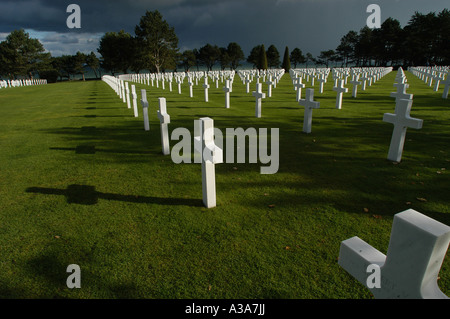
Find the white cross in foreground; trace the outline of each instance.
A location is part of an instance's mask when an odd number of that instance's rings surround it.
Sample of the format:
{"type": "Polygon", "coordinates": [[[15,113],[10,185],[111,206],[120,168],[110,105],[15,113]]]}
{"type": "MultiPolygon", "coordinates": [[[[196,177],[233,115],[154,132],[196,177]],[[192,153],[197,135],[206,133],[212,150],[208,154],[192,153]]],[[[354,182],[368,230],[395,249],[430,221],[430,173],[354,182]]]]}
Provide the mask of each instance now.
{"type": "Polygon", "coordinates": [[[407,128],[421,129],[423,124],[423,120],[410,117],[410,113],[413,101],[411,100],[401,99],[397,101],[395,114],[389,113],[385,113],[383,117],[383,121],[394,124],[394,128],[391,140],[391,142],[388,154],[388,159],[395,162],[400,162],[401,160],[404,145],[407,128]]]}
{"type": "Polygon", "coordinates": [[[257,83],[257,91],[253,91],[252,95],[256,98],[256,112],[255,110],[256,116],[257,118],[261,118],[261,99],[265,98],[266,96],[266,94],[262,92],[262,85],[261,83],[257,83]]]}
{"type": "Polygon", "coordinates": [[[410,209],[395,215],[392,228],[388,250],[386,256],[358,237],[354,237],[341,242],[338,264],[372,292],[375,298],[386,299],[429,299],[449,299],[439,288],[437,282],[438,274],[450,242],[450,227],[432,219],[414,210],[410,209]],[[368,270],[370,265],[376,265],[379,269],[380,280],[377,287],[368,282],[370,274],[368,270]]]}
{"type": "Polygon", "coordinates": [[[337,92],[336,103],[336,108],[341,110],[342,106],[343,93],[347,93],[348,92],[348,88],[345,88],[344,85],[344,81],[345,80],[341,79],[339,80],[338,81],[338,85],[334,87],[333,88],[332,90],[337,92]]]}
{"type": "Polygon", "coordinates": [[[194,143],[195,151],[200,154],[202,161],[202,181],[203,203],[208,208],[216,207],[215,165],[223,162],[223,152],[214,142],[214,121],[210,118],[206,117],[196,121],[194,143]]]}
{"type": "Polygon", "coordinates": [[[225,91],[225,106],[226,108],[230,108],[230,94],[231,90],[230,85],[230,80],[226,80],[226,83],[224,88],[223,89],[224,93],[225,91]]]}
{"type": "Polygon", "coordinates": [[[299,105],[304,106],[305,110],[304,113],[303,132],[307,133],[311,133],[312,119],[312,110],[320,107],[320,102],[313,101],[314,97],[314,89],[306,89],[306,95],[305,99],[301,99],[299,102],[299,105]]]}
{"type": "Polygon", "coordinates": [[[138,112],[137,101],[137,97],[135,85],[133,85],[131,86],[132,96],[133,104],[134,116],[137,117],[138,117],[138,112]]]}
{"type": "Polygon", "coordinates": [[[168,124],[170,124],[170,116],[167,112],[166,99],[164,98],[159,98],[159,111],[157,111],[157,115],[160,121],[161,140],[162,146],[162,153],[165,155],[170,155],[169,142],[168,124]]]}
{"type": "Polygon", "coordinates": [[[143,89],[141,91],[141,103],[143,108],[143,112],[144,124],[145,131],[149,131],[150,129],[148,115],[148,110],[149,104],[147,100],[147,96],[146,91],[147,90],[143,89]]]}

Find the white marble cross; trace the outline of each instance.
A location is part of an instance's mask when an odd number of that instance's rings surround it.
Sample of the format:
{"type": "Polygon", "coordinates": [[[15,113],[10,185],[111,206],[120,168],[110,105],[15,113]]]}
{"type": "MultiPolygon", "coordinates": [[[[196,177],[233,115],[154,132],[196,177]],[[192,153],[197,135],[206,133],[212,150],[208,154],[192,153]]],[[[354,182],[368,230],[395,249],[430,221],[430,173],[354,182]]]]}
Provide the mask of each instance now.
{"type": "Polygon", "coordinates": [[[408,94],[406,93],[406,89],[409,88],[409,84],[405,83],[395,83],[394,86],[397,87],[397,92],[393,92],[389,95],[392,97],[396,99],[396,100],[401,99],[413,99],[413,94],[408,94]]]}
{"type": "Polygon", "coordinates": [[[171,115],[167,114],[166,99],[164,98],[159,98],[159,111],[157,111],[157,114],[160,121],[161,138],[162,148],[162,153],[165,155],[170,155],[169,133],[168,132],[168,124],[170,124],[170,116],[171,115]]]}
{"type": "Polygon", "coordinates": [[[130,99],[130,94],[129,83],[127,82],[125,82],[126,88],[126,96],[127,108],[129,109],[131,108],[130,99]]]}
{"type": "Polygon", "coordinates": [[[405,82],[401,83],[395,83],[394,86],[397,87],[397,92],[391,92],[390,97],[392,97],[396,99],[396,109],[397,107],[397,101],[401,99],[413,100],[413,94],[408,94],[407,95],[406,90],[409,86],[410,85],[405,82]]]}
{"type": "Polygon", "coordinates": [[[318,81],[320,84],[319,89],[319,93],[321,93],[322,95],[324,87],[324,83],[326,82],[325,74],[321,74],[318,79],[318,81]]]}
{"type": "Polygon", "coordinates": [[[224,86],[223,90],[225,93],[225,106],[226,108],[230,108],[230,90],[231,92],[230,85],[230,80],[226,80],[225,88],[224,86]]]}
{"type": "Polygon", "coordinates": [[[275,82],[272,79],[272,75],[269,75],[268,80],[266,83],[268,86],[267,98],[268,97],[272,97],[272,86],[273,86],[275,82]]]}
{"type": "Polygon", "coordinates": [[[214,142],[214,121],[210,118],[206,117],[196,121],[195,128],[195,134],[194,141],[195,151],[200,154],[202,161],[201,160],[202,168],[202,184],[203,202],[206,208],[212,208],[216,206],[216,193],[215,170],[215,164],[223,163],[223,152],[214,142]]]}
{"type": "Polygon", "coordinates": [[[131,85],[132,96],[133,104],[134,116],[137,117],[138,117],[138,112],[137,99],[137,95],[135,85],[131,85]]]}
{"type": "Polygon", "coordinates": [[[342,107],[343,93],[347,93],[348,92],[348,88],[345,88],[344,85],[344,81],[345,80],[341,79],[339,80],[338,81],[338,85],[334,87],[333,86],[333,91],[335,91],[337,92],[336,103],[336,107],[337,109],[341,109],[342,107]]]}
{"type": "Polygon", "coordinates": [[[246,93],[250,93],[250,84],[251,82],[250,77],[247,73],[245,80],[246,88],[246,93]]]}
{"type": "Polygon", "coordinates": [[[447,99],[448,97],[449,92],[450,88],[450,71],[447,72],[446,80],[442,82],[445,85],[444,90],[442,97],[443,99],[447,99]]]}
{"type": "Polygon", "coordinates": [[[256,101],[255,114],[257,118],[261,118],[261,100],[265,98],[266,96],[266,94],[262,92],[262,85],[261,83],[257,83],[257,91],[253,91],[252,95],[256,98],[256,101]]]}
{"type": "Polygon", "coordinates": [[[443,74],[440,72],[438,73],[436,73],[433,78],[434,78],[435,82],[435,84],[433,89],[436,93],[439,89],[440,83],[443,79],[444,80],[443,74]]]}
{"type": "Polygon", "coordinates": [[[449,299],[440,289],[437,283],[438,275],[450,242],[450,227],[412,209],[395,214],[392,227],[387,256],[356,236],[341,242],[338,264],[372,292],[375,298],[384,299],[449,299]],[[368,271],[369,267],[379,269],[379,280],[371,280],[373,270],[368,271]]]}
{"type": "Polygon", "coordinates": [[[169,85],[169,91],[172,92],[172,85],[173,79],[171,75],[168,79],[169,85]]]}
{"type": "Polygon", "coordinates": [[[294,87],[296,91],[296,100],[297,102],[300,101],[301,98],[302,88],[305,88],[305,84],[302,83],[302,77],[298,77],[296,80],[296,84],[295,82],[294,87]]]}
{"type": "Polygon", "coordinates": [[[177,78],[176,83],[177,81],[178,89],[178,93],[181,94],[182,94],[181,84],[182,82],[181,78],[177,78]]]}
{"type": "Polygon", "coordinates": [[[362,83],[360,80],[359,82],[358,75],[354,75],[356,76],[349,82],[353,85],[352,93],[352,97],[355,98],[357,97],[357,91],[358,85],[361,85],[362,83]]]}
{"type": "Polygon", "coordinates": [[[192,99],[193,95],[193,86],[194,84],[191,78],[189,76],[188,80],[189,90],[189,95],[192,99]]]}
{"type": "Polygon", "coordinates": [[[122,92],[121,98],[122,96],[123,103],[126,103],[126,96],[125,92],[126,92],[125,86],[125,82],[122,80],[120,80],[121,84],[122,91],[121,94],[122,92]]]}
{"type": "Polygon", "coordinates": [[[149,104],[147,100],[147,94],[145,89],[142,89],[141,92],[141,103],[143,108],[143,112],[144,124],[145,131],[149,131],[150,130],[148,114],[148,110],[149,104]]]}
{"type": "Polygon", "coordinates": [[[395,82],[400,83],[405,83],[406,81],[406,77],[402,68],[400,67],[398,70],[395,78],[395,82]]]}
{"type": "Polygon", "coordinates": [[[208,102],[209,101],[209,97],[208,90],[210,86],[209,87],[208,80],[208,76],[206,75],[205,74],[203,88],[204,88],[205,98],[205,102],[208,102]]]}
{"type": "Polygon", "coordinates": [[[314,97],[314,89],[309,88],[311,89],[306,89],[305,97],[306,98],[299,101],[299,105],[303,106],[305,110],[304,113],[303,132],[308,134],[311,133],[312,119],[312,110],[320,107],[320,102],[313,101],[314,97]]]}
{"type": "Polygon", "coordinates": [[[361,78],[361,90],[364,91],[366,90],[366,81],[370,78],[367,76],[367,72],[364,72],[362,77],[361,78]]]}
{"type": "Polygon", "coordinates": [[[411,100],[401,99],[397,101],[396,112],[395,114],[387,113],[384,114],[383,119],[384,122],[392,123],[394,127],[388,154],[388,160],[395,162],[400,162],[401,160],[404,145],[407,128],[421,129],[423,124],[423,120],[419,119],[411,118],[410,113],[413,101],[411,100]]]}
{"type": "Polygon", "coordinates": [[[122,85],[123,85],[122,81],[118,79],[117,82],[118,90],[118,94],[121,100],[122,98],[123,100],[123,94],[122,85]]]}

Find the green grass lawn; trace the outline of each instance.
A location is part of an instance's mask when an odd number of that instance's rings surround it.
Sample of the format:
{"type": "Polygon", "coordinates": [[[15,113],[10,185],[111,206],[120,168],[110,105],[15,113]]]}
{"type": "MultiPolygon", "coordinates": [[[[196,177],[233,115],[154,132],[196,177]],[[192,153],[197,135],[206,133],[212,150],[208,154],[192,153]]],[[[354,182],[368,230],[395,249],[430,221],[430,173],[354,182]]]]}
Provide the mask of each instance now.
{"type": "MultiPolygon", "coordinates": [[[[408,129],[402,162],[396,165],[386,159],[393,126],[382,121],[383,113],[394,112],[395,102],[390,96],[396,72],[392,72],[353,99],[350,84],[341,110],[335,109],[335,93],[330,79],[321,95],[316,81],[315,99],[322,104],[313,113],[312,134],[302,134],[303,110],[295,100],[295,92],[288,74],[284,76],[272,96],[263,100],[262,119],[255,118],[255,100],[236,76],[231,97],[231,109],[226,109],[222,82],[217,90],[210,80],[209,103],[204,102],[202,80],[194,89],[194,97],[190,99],[186,80],[180,96],[175,85],[172,90],[137,84],[137,89],[147,89],[151,130],[144,131],[141,105],[138,119],[106,83],[99,81],[63,83],[0,90],[0,298],[355,298],[371,298],[371,294],[337,264],[340,242],[356,235],[386,254],[394,215],[411,208],[450,226],[450,149],[450,100],[441,99],[443,87],[437,93],[410,73],[406,73],[414,99],[411,116],[424,120],[423,130],[408,129]],[[168,113],[171,117],[170,132],[181,126],[193,131],[194,120],[206,116],[213,118],[217,128],[280,128],[280,166],[277,175],[260,175],[260,166],[265,164],[216,164],[217,207],[208,210],[202,206],[201,166],[197,164],[174,164],[169,156],[163,156],[161,152],[159,121],[156,115],[158,96],[167,98],[168,113]],[[68,289],[66,267],[77,263],[81,268],[81,289],[68,289]]],[[[440,273],[439,287],[450,297],[450,261],[447,257],[440,273]]]]}

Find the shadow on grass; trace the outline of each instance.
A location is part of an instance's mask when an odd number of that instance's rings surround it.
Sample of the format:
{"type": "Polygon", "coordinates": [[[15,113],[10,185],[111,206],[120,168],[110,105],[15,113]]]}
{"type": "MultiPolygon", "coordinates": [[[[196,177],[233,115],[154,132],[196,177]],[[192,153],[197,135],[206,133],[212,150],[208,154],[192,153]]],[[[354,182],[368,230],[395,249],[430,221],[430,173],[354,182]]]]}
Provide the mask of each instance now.
{"type": "Polygon", "coordinates": [[[139,151],[117,150],[110,150],[100,149],[95,146],[91,145],[79,145],[74,148],[62,147],[51,147],[48,149],[52,150],[69,151],[73,151],[77,154],[94,154],[98,152],[103,153],[124,154],[140,154],[144,155],[147,154],[151,154],[151,152],[149,151],[139,151]]]}
{"type": "Polygon", "coordinates": [[[26,193],[34,193],[48,195],[59,195],[66,196],[68,204],[93,205],[97,204],[99,199],[136,203],[150,204],[183,206],[203,207],[202,200],[198,199],[168,198],[154,197],[134,195],[127,195],[99,192],[95,190],[95,186],[83,185],[69,185],[66,190],[62,189],[35,187],[26,188],[26,193]]]}

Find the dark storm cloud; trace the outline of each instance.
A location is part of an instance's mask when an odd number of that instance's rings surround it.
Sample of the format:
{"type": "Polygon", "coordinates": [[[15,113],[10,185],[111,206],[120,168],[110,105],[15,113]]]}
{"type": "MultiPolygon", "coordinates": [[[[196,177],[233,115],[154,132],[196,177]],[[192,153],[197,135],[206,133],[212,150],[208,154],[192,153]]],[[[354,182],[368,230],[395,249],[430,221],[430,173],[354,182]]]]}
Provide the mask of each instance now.
{"type": "Polygon", "coordinates": [[[45,47],[52,52],[66,52],[71,55],[78,50],[85,52],[95,49],[102,34],[108,31],[118,31],[122,29],[132,34],[141,17],[147,11],[159,10],[170,25],[174,27],[179,39],[179,45],[182,50],[200,47],[207,43],[225,46],[230,42],[238,42],[247,54],[256,44],[276,45],[281,53],[287,45],[291,50],[296,47],[316,55],[322,50],[335,49],[341,37],[350,30],[358,31],[365,25],[368,14],[366,10],[368,4],[376,3],[381,6],[382,21],[389,17],[397,19],[405,26],[415,10],[424,13],[440,11],[448,6],[448,0],[219,0],[127,0],[123,1],[91,0],[61,0],[57,1],[45,0],[1,0],[0,5],[0,37],[16,29],[22,28],[42,32],[42,40],[45,47]],[[65,9],[73,2],[81,7],[81,29],[68,29],[66,25],[68,14],[65,9]]]}

